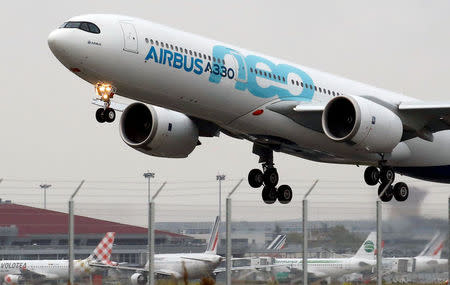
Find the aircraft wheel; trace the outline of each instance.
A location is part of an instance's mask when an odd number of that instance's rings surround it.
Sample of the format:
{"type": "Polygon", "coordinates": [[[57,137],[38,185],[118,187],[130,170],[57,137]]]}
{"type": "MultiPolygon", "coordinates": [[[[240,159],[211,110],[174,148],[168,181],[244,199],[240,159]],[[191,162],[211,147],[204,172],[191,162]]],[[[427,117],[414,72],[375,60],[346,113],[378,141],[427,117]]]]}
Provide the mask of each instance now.
{"type": "Polygon", "coordinates": [[[274,187],[278,184],[279,178],[276,168],[268,168],[264,173],[263,179],[264,177],[264,183],[266,186],[270,186],[274,187]]]}
{"type": "Polygon", "coordinates": [[[116,117],[116,114],[114,109],[108,108],[105,110],[104,110],[103,114],[105,118],[106,122],[110,123],[114,121],[116,117]]]}
{"type": "Polygon", "coordinates": [[[399,183],[396,183],[393,190],[393,194],[396,200],[400,202],[406,201],[409,195],[409,190],[407,184],[402,182],[397,182],[399,183]]]}
{"type": "Polygon", "coordinates": [[[96,119],[99,123],[103,123],[107,120],[106,119],[104,115],[104,110],[103,108],[99,108],[99,110],[98,108],[95,114],[96,119]]]}
{"type": "Polygon", "coordinates": [[[259,169],[253,169],[249,172],[248,177],[248,181],[250,186],[254,188],[258,188],[262,186],[264,181],[264,176],[263,172],[259,169]]]}
{"type": "Polygon", "coordinates": [[[393,194],[393,189],[392,185],[389,185],[387,189],[382,196],[381,194],[386,186],[386,184],[382,183],[378,188],[378,196],[379,196],[381,201],[384,202],[388,202],[392,200],[393,194]]]}
{"type": "Polygon", "coordinates": [[[380,173],[380,179],[383,185],[384,184],[391,183],[394,181],[395,177],[395,173],[392,168],[388,167],[382,167],[380,173]]]}
{"type": "Polygon", "coordinates": [[[367,184],[371,186],[372,186],[376,185],[379,181],[380,177],[380,172],[376,167],[370,166],[371,167],[367,167],[364,173],[364,179],[367,184]]]}
{"type": "Polygon", "coordinates": [[[269,186],[265,186],[262,191],[262,197],[263,201],[267,204],[274,204],[277,199],[277,189],[274,187],[269,186]]]}
{"type": "Polygon", "coordinates": [[[293,194],[290,186],[286,185],[281,185],[278,189],[278,201],[282,204],[288,204],[292,200],[293,194]]]}

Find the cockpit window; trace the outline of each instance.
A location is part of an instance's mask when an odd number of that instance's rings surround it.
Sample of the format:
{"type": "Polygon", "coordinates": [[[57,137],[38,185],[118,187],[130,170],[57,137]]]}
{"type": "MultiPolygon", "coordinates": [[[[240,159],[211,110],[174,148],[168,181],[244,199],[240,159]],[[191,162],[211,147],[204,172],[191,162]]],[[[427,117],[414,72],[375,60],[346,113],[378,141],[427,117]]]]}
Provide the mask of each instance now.
{"type": "Polygon", "coordinates": [[[71,21],[69,22],[65,22],[62,26],[61,24],[60,28],[72,28],[79,29],[83,30],[87,32],[98,34],[100,33],[100,30],[97,25],[94,24],[89,22],[79,22],[71,21]]]}

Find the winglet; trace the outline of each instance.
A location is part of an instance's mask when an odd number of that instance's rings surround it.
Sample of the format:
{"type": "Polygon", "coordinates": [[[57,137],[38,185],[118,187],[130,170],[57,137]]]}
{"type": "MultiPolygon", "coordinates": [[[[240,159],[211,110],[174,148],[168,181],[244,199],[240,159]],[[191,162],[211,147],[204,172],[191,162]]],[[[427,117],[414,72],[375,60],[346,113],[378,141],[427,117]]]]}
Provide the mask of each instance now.
{"type": "Polygon", "coordinates": [[[220,222],[220,218],[221,217],[217,216],[214,223],[209,240],[207,246],[205,253],[214,254],[218,253],[217,252],[217,248],[219,241],[219,232],[220,222]]]}

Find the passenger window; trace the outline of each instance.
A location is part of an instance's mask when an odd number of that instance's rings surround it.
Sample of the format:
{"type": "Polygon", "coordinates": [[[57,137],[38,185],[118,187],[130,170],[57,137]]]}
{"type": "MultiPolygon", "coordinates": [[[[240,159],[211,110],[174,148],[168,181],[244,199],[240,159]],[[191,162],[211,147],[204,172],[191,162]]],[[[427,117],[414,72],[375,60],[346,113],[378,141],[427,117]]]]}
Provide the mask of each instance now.
{"type": "Polygon", "coordinates": [[[299,86],[299,82],[297,81],[296,80],[296,85],[299,86]]]}
{"type": "Polygon", "coordinates": [[[333,93],[333,96],[335,96],[335,91],[331,92],[333,93]]]}
{"type": "Polygon", "coordinates": [[[319,86],[319,92],[322,92],[322,90],[319,86]]]}
{"type": "Polygon", "coordinates": [[[267,77],[267,73],[265,72],[264,71],[264,76],[267,77]]]}
{"type": "Polygon", "coordinates": [[[282,81],[281,80],[281,78],[278,74],[278,80],[282,81]]]}
{"type": "Polygon", "coordinates": [[[213,62],[216,62],[216,59],[213,55],[213,62]]]}
{"type": "Polygon", "coordinates": [[[253,68],[250,68],[250,72],[253,73],[253,68]]]}
{"type": "Polygon", "coordinates": [[[291,78],[291,83],[294,84],[294,80],[292,79],[291,78]]]}
{"type": "Polygon", "coordinates": [[[188,50],[186,49],[184,49],[186,54],[188,54],[188,50]]]}
{"type": "Polygon", "coordinates": [[[328,89],[328,94],[331,95],[330,89],[329,91],[328,89]]]}
{"type": "Polygon", "coordinates": [[[303,82],[300,82],[301,87],[305,86],[303,84],[303,82]]]}
{"type": "Polygon", "coordinates": [[[178,46],[175,46],[175,49],[178,53],[178,46]]]}
{"type": "Polygon", "coordinates": [[[166,48],[169,49],[169,45],[170,44],[166,43],[166,48]]]}
{"type": "Polygon", "coordinates": [[[305,88],[308,88],[308,84],[305,83],[304,86],[305,84],[305,88]]]}
{"type": "Polygon", "coordinates": [[[284,83],[285,81],[286,83],[285,77],[282,77],[284,83]]]}
{"type": "Polygon", "coordinates": [[[159,46],[159,42],[156,40],[156,42],[155,42],[157,46],[159,46]]]}
{"type": "Polygon", "coordinates": [[[208,60],[211,61],[211,57],[212,56],[208,55],[208,60]]]}
{"type": "Polygon", "coordinates": [[[154,42],[153,39],[150,39],[150,42],[153,46],[154,42]]]}
{"type": "Polygon", "coordinates": [[[263,73],[261,70],[260,71],[259,69],[259,73],[262,77],[263,73]]]}
{"type": "Polygon", "coordinates": [[[189,50],[189,54],[192,56],[193,55],[192,50],[189,50]]]}
{"type": "Polygon", "coordinates": [[[315,91],[317,91],[317,86],[314,86],[315,91]]]}
{"type": "Polygon", "coordinates": [[[222,59],[222,62],[225,66],[225,61],[226,60],[222,59]]]}
{"type": "Polygon", "coordinates": [[[207,57],[204,53],[203,55],[203,56],[206,61],[207,57]]]}
{"type": "Polygon", "coordinates": [[[273,78],[272,77],[270,73],[268,74],[269,78],[273,78]]]}
{"type": "Polygon", "coordinates": [[[171,44],[170,46],[171,50],[174,50],[174,46],[171,44]]]}
{"type": "Polygon", "coordinates": [[[164,48],[164,44],[165,43],[161,42],[161,47],[164,48]]]}

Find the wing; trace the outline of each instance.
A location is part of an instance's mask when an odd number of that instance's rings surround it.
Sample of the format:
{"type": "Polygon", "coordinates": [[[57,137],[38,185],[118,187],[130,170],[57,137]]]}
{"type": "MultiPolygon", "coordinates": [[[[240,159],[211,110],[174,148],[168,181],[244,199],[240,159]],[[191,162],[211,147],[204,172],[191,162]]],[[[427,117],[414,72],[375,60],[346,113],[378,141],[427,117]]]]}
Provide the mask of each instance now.
{"type": "Polygon", "coordinates": [[[179,258],[184,259],[197,261],[201,261],[204,262],[213,263],[217,262],[217,258],[212,258],[210,259],[206,257],[205,258],[195,257],[183,257],[183,256],[179,258]]]}
{"type": "MultiPolygon", "coordinates": [[[[277,267],[289,267],[285,264],[273,264],[269,265],[263,265],[247,266],[243,266],[233,267],[232,266],[231,271],[253,270],[260,270],[277,267]]],[[[223,267],[218,267],[220,268],[217,268],[212,272],[217,273],[225,272],[227,268],[223,267]]]]}
{"type": "MultiPolygon", "coordinates": [[[[372,96],[360,96],[375,103],[383,106],[395,113],[401,118],[404,130],[403,136],[403,140],[419,137],[428,141],[433,141],[433,133],[444,130],[450,130],[450,103],[431,103],[421,102],[401,103],[397,105],[387,102],[381,100],[372,96]]],[[[287,101],[279,101],[267,106],[267,109],[281,114],[291,119],[300,125],[318,132],[323,132],[322,125],[322,114],[325,108],[326,104],[320,104],[307,102],[287,101]]]]}
{"type": "Polygon", "coordinates": [[[121,270],[123,271],[142,272],[148,272],[148,270],[144,268],[135,267],[119,266],[121,265],[116,266],[102,263],[95,262],[97,263],[90,263],[89,265],[96,268],[111,269],[121,270]]]}
{"type": "Polygon", "coordinates": [[[50,276],[49,276],[45,274],[30,270],[25,267],[24,267],[20,269],[21,273],[22,276],[27,280],[38,280],[49,279],[50,276]]]}

